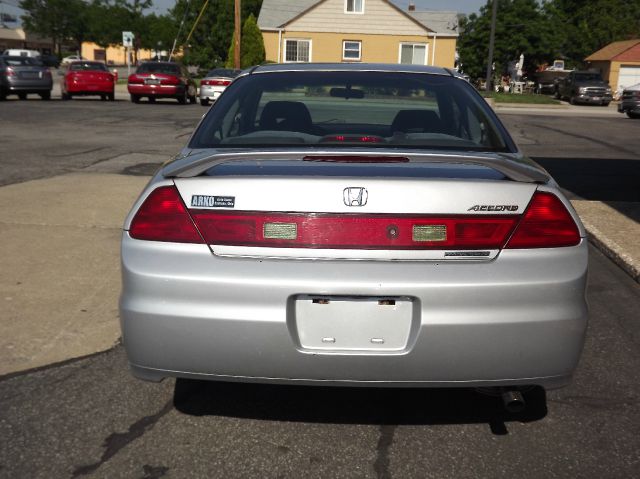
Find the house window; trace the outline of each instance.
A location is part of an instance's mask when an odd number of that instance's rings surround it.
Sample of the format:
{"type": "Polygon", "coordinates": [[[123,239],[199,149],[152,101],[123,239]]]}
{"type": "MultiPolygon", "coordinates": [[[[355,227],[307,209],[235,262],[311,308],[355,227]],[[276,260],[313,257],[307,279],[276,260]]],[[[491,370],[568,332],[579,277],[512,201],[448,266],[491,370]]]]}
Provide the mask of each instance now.
{"type": "Polygon", "coordinates": [[[349,13],[362,14],[364,13],[364,0],[345,0],[345,13],[349,13]]]}
{"type": "Polygon", "coordinates": [[[361,61],[361,41],[343,41],[343,60],[350,61],[361,61]]]}
{"type": "Polygon", "coordinates": [[[285,62],[311,62],[311,40],[295,40],[285,39],[285,62]]]}
{"type": "Polygon", "coordinates": [[[411,43],[400,43],[400,56],[399,63],[404,64],[408,64],[427,65],[427,44],[411,43]]]}

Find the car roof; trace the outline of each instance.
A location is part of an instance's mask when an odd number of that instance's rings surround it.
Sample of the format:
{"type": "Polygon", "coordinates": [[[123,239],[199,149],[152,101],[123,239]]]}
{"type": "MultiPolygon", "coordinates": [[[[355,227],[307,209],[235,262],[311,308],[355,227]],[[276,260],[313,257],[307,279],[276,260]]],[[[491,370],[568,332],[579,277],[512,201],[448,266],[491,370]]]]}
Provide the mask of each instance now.
{"type": "Polygon", "coordinates": [[[283,63],[279,64],[269,64],[257,66],[250,70],[250,73],[289,72],[293,71],[318,72],[322,71],[371,72],[388,72],[421,73],[436,74],[450,76],[455,75],[452,71],[441,67],[417,65],[399,64],[363,63],[283,63]]]}

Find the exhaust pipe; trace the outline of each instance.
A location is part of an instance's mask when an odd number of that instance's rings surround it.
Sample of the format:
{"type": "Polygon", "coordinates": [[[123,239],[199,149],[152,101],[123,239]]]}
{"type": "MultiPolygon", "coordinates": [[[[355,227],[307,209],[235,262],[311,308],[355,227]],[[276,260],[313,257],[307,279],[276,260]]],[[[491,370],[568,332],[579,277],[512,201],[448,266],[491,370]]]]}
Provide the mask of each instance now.
{"type": "Polygon", "coordinates": [[[517,390],[506,390],[501,395],[504,406],[506,410],[510,413],[517,413],[521,412],[525,409],[526,405],[524,398],[521,392],[517,390]]]}

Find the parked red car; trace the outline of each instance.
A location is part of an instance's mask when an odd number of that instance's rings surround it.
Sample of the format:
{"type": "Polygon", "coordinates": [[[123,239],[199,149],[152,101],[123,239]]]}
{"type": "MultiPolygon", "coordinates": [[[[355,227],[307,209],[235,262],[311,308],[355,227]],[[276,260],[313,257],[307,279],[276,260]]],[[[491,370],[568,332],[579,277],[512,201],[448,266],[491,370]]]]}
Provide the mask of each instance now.
{"type": "Polygon", "coordinates": [[[136,73],[129,76],[128,81],[128,90],[130,94],[132,102],[138,103],[141,97],[147,97],[150,102],[154,102],[157,98],[173,98],[177,99],[179,103],[184,104],[188,101],[195,104],[197,89],[196,84],[184,67],[174,62],[149,61],[141,64],[137,69],[136,73]]]}
{"type": "Polygon", "coordinates": [[[64,76],[64,80],[61,84],[62,100],[68,100],[75,96],[98,95],[103,100],[114,101],[114,91],[116,80],[115,75],[108,70],[105,64],[99,62],[82,60],[84,61],[75,61],[70,63],[64,76]]]}

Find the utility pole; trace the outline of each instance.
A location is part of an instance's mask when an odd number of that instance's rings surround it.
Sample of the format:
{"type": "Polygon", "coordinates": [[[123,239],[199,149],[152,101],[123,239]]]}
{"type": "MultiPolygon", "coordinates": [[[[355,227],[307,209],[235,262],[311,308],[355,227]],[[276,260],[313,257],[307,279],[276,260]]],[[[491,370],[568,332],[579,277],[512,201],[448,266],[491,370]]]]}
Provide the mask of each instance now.
{"type": "Polygon", "coordinates": [[[485,91],[491,91],[492,75],[492,69],[494,52],[495,32],[496,24],[497,8],[498,0],[493,0],[492,9],[492,15],[490,37],[489,50],[489,54],[486,73],[486,82],[485,91]]]}
{"type": "Polygon", "coordinates": [[[241,0],[235,0],[235,19],[234,42],[234,64],[236,69],[241,69],[241,60],[240,62],[241,54],[240,50],[241,48],[241,0]]]}

